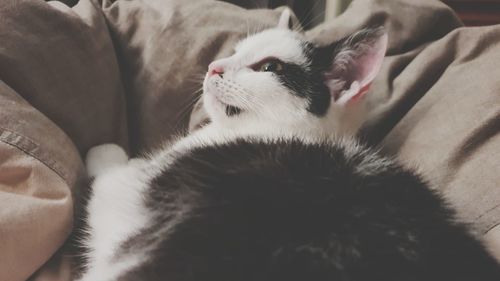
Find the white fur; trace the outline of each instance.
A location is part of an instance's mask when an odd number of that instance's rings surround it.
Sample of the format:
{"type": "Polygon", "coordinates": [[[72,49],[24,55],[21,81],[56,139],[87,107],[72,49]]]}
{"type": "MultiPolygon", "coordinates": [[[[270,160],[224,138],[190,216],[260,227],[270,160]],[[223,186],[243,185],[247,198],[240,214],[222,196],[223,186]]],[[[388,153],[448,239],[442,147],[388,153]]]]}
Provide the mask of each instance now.
{"type": "MultiPolygon", "coordinates": [[[[285,87],[281,85],[271,73],[253,71],[249,66],[267,57],[274,57],[284,61],[305,65],[309,63],[302,52],[301,43],[301,35],[285,28],[275,28],[257,34],[243,40],[236,46],[236,52],[233,56],[214,62],[211,67],[224,67],[224,78],[207,74],[204,84],[204,106],[211,119],[212,123],[186,137],[182,138],[147,158],[128,161],[125,151],[114,145],[104,145],[91,149],[87,156],[87,167],[90,175],[95,176],[88,208],[88,239],[84,242],[90,250],[88,269],[78,281],[108,281],[115,280],[124,272],[138,265],[147,258],[147,248],[121,258],[116,256],[117,248],[150,222],[151,214],[144,204],[143,200],[148,188],[148,182],[163,169],[167,168],[177,157],[196,147],[228,142],[238,137],[250,137],[270,140],[277,138],[299,138],[308,143],[334,139],[339,136],[350,135],[356,132],[360,125],[359,114],[354,108],[347,112],[333,103],[325,117],[317,117],[306,111],[306,100],[291,95],[285,87]],[[228,117],[225,113],[225,104],[235,105],[244,110],[244,114],[228,117]]],[[[355,151],[359,149],[354,142],[344,142],[348,150],[355,151]]],[[[290,15],[283,15],[280,21],[282,26],[290,15]]]]}
{"type": "MultiPolygon", "coordinates": [[[[235,54],[229,57],[212,62],[209,68],[223,70],[223,77],[207,73],[203,86],[204,93],[203,98],[204,107],[213,122],[230,129],[238,129],[243,124],[247,127],[257,127],[268,126],[275,129],[280,128],[285,131],[303,133],[305,128],[311,132],[320,132],[325,135],[334,132],[341,135],[352,135],[358,131],[365,116],[365,99],[361,98],[354,102],[350,102],[366,87],[371,83],[380,69],[387,45],[387,38],[385,34],[373,42],[365,44],[358,43],[354,49],[349,49],[349,39],[341,48],[332,67],[332,72],[325,73],[325,83],[330,89],[332,93],[338,91],[325,116],[319,117],[314,115],[307,111],[307,100],[293,95],[276,77],[273,73],[256,71],[252,70],[253,65],[267,58],[275,58],[285,62],[310,67],[310,62],[304,53],[302,44],[305,40],[300,33],[281,27],[264,31],[248,37],[237,44],[235,54]],[[346,87],[345,82],[337,75],[348,70],[352,72],[356,80],[346,87]],[[227,105],[235,106],[243,110],[243,113],[229,117],[224,113],[227,105]]],[[[360,37],[363,32],[358,32],[352,37],[360,37]]],[[[285,11],[280,23],[287,17],[285,11]]]]}
{"type": "Polygon", "coordinates": [[[125,270],[138,264],[145,259],[144,253],[137,253],[122,259],[116,259],[115,253],[119,246],[140,229],[148,224],[151,216],[145,207],[143,201],[143,194],[148,187],[148,182],[159,170],[144,160],[128,159],[124,151],[118,146],[111,144],[106,144],[92,148],[87,155],[87,170],[96,177],[92,185],[92,193],[87,207],[88,215],[87,222],[89,226],[87,240],[84,242],[90,251],[88,255],[89,262],[87,272],[81,277],[80,281],[98,281],[115,280],[125,270]]]}
{"type": "Polygon", "coordinates": [[[270,29],[242,40],[236,47],[236,52],[233,56],[213,62],[211,67],[219,67],[224,69],[224,78],[214,75],[207,74],[204,84],[204,93],[203,100],[205,108],[213,121],[233,128],[252,122],[272,121],[275,125],[288,124],[301,125],[296,122],[291,122],[290,117],[295,121],[303,121],[310,115],[306,110],[306,100],[290,95],[289,90],[276,80],[272,73],[253,71],[250,66],[266,58],[273,57],[288,62],[305,65],[309,62],[302,52],[300,34],[284,29],[270,29]],[[227,118],[224,103],[242,108],[246,113],[232,118],[227,118]]]}
{"type": "Polygon", "coordinates": [[[115,144],[106,144],[91,148],[87,153],[86,158],[87,172],[89,176],[93,177],[97,177],[100,173],[104,173],[107,170],[117,166],[123,165],[128,162],[128,157],[125,151],[119,146],[115,144]]]}
{"type": "Polygon", "coordinates": [[[232,129],[240,128],[242,123],[247,127],[260,127],[264,125],[274,128],[281,128],[285,131],[304,132],[305,127],[311,132],[351,134],[357,131],[360,125],[360,120],[352,117],[359,115],[363,108],[353,109],[346,112],[343,107],[332,104],[325,117],[320,118],[311,114],[307,110],[307,100],[290,94],[288,89],[280,83],[272,73],[254,71],[249,67],[267,57],[273,57],[285,62],[308,66],[309,62],[303,52],[301,44],[304,40],[299,33],[287,29],[277,28],[267,30],[242,40],[236,47],[236,52],[233,56],[213,62],[211,67],[220,67],[224,69],[224,78],[214,75],[207,74],[203,87],[204,92],[203,101],[205,108],[213,122],[232,129]],[[226,105],[236,106],[244,110],[244,114],[230,117],[226,116],[224,109],[226,105]],[[360,111],[350,116],[348,115],[354,111],[360,111]]]}

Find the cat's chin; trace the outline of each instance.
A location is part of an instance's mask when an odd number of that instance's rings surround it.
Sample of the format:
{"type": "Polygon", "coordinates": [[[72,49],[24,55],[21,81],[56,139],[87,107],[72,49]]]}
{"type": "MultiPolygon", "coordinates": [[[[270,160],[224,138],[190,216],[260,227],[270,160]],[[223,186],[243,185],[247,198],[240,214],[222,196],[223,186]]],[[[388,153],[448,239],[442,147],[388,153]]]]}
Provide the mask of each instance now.
{"type": "Polygon", "coordinates": [[[210,102],[214,110],[221,112],[223,114],[227,117],[233,117],[241,114],[244,111],[240,107],[230,104],[224,101],[214,94],[208,94],[210,95],[209,99],[211,100],[210,102]]]}
{"type": "Polygon", "coordinates": [[[233,117],[238,115],[242,113],[243,110],[241,108],[234,105],[229,104],[224,101],[223,101],[215,95],[214,94],[215,99],[222,107],[224,112],[227,117],[233,117]]]}

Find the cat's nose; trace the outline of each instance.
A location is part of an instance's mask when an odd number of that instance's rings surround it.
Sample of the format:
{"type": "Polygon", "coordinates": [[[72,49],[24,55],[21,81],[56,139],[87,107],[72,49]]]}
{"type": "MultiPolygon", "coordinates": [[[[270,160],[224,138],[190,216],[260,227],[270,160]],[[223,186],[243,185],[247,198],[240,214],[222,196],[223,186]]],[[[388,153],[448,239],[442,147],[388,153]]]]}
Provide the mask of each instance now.
{"type": "Polygon", "coordinates": [[[211,63],[209,66],[208,73],[209,71],[209,76],[218,75],[221,77],[223,77],[224,72],[224,68],[222,66],[211,63]]]}

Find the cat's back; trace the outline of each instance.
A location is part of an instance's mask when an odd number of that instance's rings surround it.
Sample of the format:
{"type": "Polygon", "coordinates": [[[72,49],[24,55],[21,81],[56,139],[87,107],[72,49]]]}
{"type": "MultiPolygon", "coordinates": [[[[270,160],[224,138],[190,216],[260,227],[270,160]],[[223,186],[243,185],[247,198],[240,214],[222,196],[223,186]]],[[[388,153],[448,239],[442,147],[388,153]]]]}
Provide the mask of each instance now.
{"type": "Polygon", "coordinates": [[[379,156],[375,153],[351,141],[306,143],[298,139],[283,139],[267,140],[237,139],[223,144],[198,147],[183,154],[153,179],[146,197],[146,205],[155,215],[154,223],[123,244],[123,255],[148,248],[149,256],[141,265],[123,275],[123,280],[219,280],[259,281],[302,280],[320,281],[327,280],[498,280],[499,272],[496,264],[477,241],[470,237],[462,226],[453,222],[453,214],[436,194],[428,189],[420,178],[391,160],[379,156]]]}

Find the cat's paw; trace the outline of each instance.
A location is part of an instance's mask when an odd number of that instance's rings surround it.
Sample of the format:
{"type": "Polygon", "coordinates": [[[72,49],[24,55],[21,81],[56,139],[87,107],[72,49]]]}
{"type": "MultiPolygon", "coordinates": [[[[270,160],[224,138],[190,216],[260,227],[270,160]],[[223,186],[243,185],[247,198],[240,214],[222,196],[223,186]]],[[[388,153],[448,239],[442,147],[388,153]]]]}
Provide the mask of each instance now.
{"type": "Polygon", "coordinates": [[[87,171],[89,176],[95,177],[102,173],[110,168],[126,164],[128,161],[128,157],[125,151],[119,146],[115,144],[104,144],[93,147],[89,150],[86,156],[86,165],[87,171]]]}

